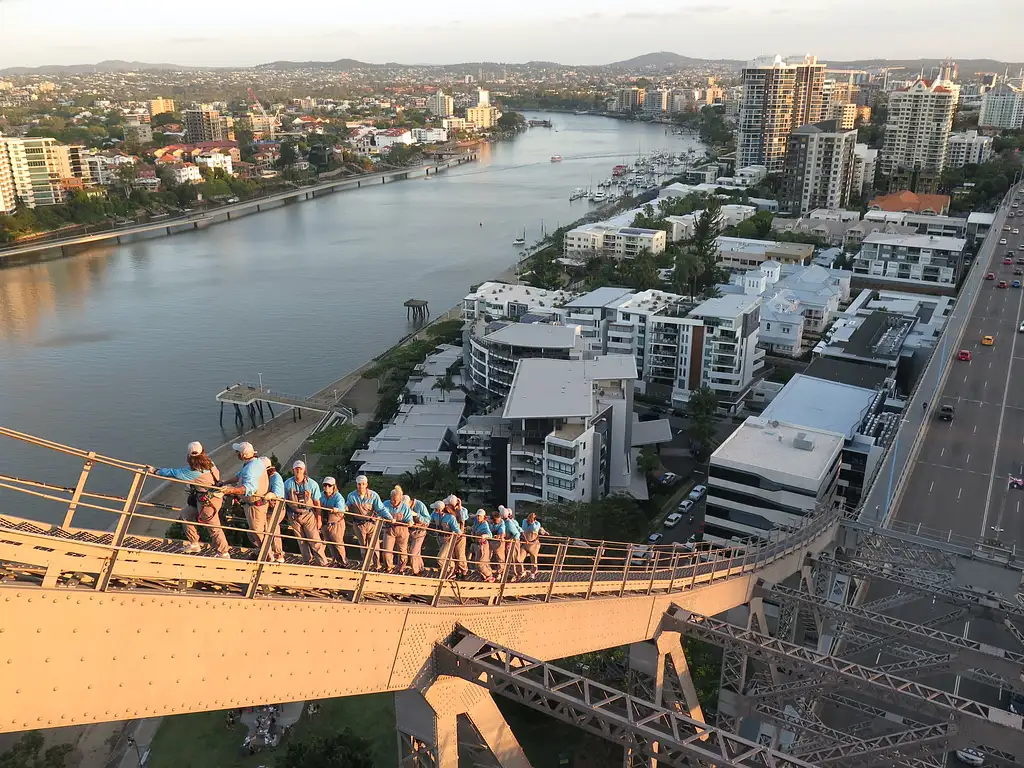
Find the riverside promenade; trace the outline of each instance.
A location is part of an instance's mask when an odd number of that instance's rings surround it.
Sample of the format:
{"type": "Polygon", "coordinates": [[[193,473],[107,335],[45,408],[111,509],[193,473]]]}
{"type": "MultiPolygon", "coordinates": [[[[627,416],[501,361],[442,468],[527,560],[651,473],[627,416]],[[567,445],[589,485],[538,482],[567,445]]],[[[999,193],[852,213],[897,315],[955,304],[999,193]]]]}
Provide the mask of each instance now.
{"type": "Polygon", "coordinates": [[[200,229],[255,213],[337,192],[341,192],[416,178],[433,176],[477,159],[477,153],[468,153],[446,160],[414,167],[335,178],[307,186],[299,186],[280,192],[182,216],[69,237],[50,239],[41,238],[28,243],[0,248],[0,267],[9,266],[39,259],[57,258],[73,254],[77,248],[113,240],[119,244],[146,238],[166,236],[200,229]]]}

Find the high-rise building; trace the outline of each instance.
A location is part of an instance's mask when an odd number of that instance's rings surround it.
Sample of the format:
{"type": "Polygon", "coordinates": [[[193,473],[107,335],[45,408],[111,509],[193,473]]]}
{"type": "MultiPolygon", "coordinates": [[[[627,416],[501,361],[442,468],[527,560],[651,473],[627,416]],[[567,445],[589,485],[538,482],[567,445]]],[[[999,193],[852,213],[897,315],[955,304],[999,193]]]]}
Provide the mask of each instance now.
{"type": "Polygon", "coordinates": [[[623,112],[631,112],[642,108],[646,100],[646,89],[633,86],[632,87],[618,89],[617,96],[618,111],[623,112]]]}
{"type": "Polygon", "coordinates": [[[863,195],[874,188],[874,181],[877,162],[878,150],[869,148],[868,144],[856,144],[854,150],[853,178],[851,184],[851,196],[863,195]]]}
{"type": "Polygon", "coordinates": [[[979,127],[992,128],[1007,130],[1018,130],[1024,127],[1024,91],[1007,84],[995,86],[984,94],[978,123],[979,127]]]}
{"type": "Polygon", "coordinates": [[[949,137],[958,96],[958,89],[953,84],[933,82],[919,79],[909,87],[891,92],[889,98],[888,115],[879,162],[880,173],[887,178],[890,191],[908,189],[915,192],[930,193],[935,191],[945,162],[949,137]]]}
{"type": "Polygon", "coordinates": [[[655,114],[670,112],[670,107],[671,91],[667,89],[654,89],[646,92],[644,104],[643,108],[645,112],[655,114]]]}
{"type": "Polygon", "coordinates": [[[488,90],[484,89],[478,89],[478,98],[477,107],[485,107],[490,106],[490,94],[488,90]]]}
{"type": "Polygon", "coordinates": [[[854,103],[840,103],[834,102],[829,105],[827,119],[837,121],[842,129],[850,130],[855,127],[860,108],[854,103]]]}
{"type": "Polygon", "coordinates": [[[233,120],[228,116],[222,116],[220,112],[207,105],[192,109],[188,109],[183,112],[183,121],[188,140],[193,143],[213,141],[223,141],[233,139],[233,120]]]}
{"type": "Polygon", "coordinates": [[[854,165],[854,151],[857,135],[856,130],[843,130],[835,119],[799,127],[789,136],[785,170],[784,206],[794,215],[802,216],[815,209],[843,209],[849,201],[854,165]]]}
{"type": "Polygon", "coordinates": [[[165,113],[170,113],[175,111],[175,102],[172,100],[158,97],[149,102],[149,111],[151,116],[154,116],[165,113]]]}
{"type": "Polygon", "coordinates": [[[945,168],[958,168],[968,165],[974,165],[984,163],[993,156],[993,137],[981,135],[975,129],[958,134],[954,134],[949,137],[945,164],[945,168]]]}
{"type": "Polygon", "coordinates": [[[19,138],[0,138],[0,211],[10,212],[19,204],[32,208],[41,205],[51,205],[61,203],[66,199],[65,181],[73,177],[69,148],[58,143],[56,139],[39,137],[19,138]]]}
{"type": "Polygon", "coordinates": [[[439,88],[435,93],[430,96],[427,101],[427,108],[430,113],[441,118],[449,117],[454,114],[454,102],[452,97],[446,94],[439,88]]]}
{"type": "Polygon", "coordinates": [[[817,63],[816,57],[807,56],[801,64],[789,65],[779,55],[772,60],[762,59],[753,62],[742,70],[742,97],[739,107],[739,127],[737,135],[737,167],[764,165],[770,174],[783,172],[788,136],[793,129],[807,123],[818,122],[821,118],[825,65],[817,63]]]}

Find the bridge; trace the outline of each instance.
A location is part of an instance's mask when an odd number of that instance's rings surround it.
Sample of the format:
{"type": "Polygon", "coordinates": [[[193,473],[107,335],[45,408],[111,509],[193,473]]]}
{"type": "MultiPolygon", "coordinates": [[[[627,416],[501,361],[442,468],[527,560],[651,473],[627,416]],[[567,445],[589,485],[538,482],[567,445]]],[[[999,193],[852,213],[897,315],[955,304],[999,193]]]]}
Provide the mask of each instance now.
{"type": "MultiPolygon", "coordinates": [[[[936,753],[965,746],[983,746],[991,765],[1019,765],[1024,759],[1022,717],[921,680],[951,671],[990,686],[1024,692],[1024,644],[1014,653],[936,630],[950,616],[944,609],[920,624],[887,614],[922,598],[964,614],[977,613],[998,619],[1024,640],[1024,608],[1017,598],[1024,558],[1013,549],[944,536],[915,526],[891,530],[862,523],[838,508],[819,509],[801,528],[715,550],[545,537],[536,579],[515,580],[507,567],[494,583],[440,577],[452,564],[430,545],[423,576],[375,571],[365,551],[356,567],[315,567],[290,553],[283,564],[268,559],[269,537],[257,550],[244,541],[245,527],[229,517],[223,526],[233,544],[231,559],[181,553],[181,542],[164,537],[177,514],[143,500],[146,484],[155,481],[143,465],[0,429],[0,436],[80,465],[65,482],[0,475],[0,509],[38,514],[0,517],[0,732],[378,692],[395,692],[403,765],[456,766],[466,723],[501,767],[530,765],[489,694],[507,696],[625,746],[627,764],[748,766],[937,765],[936,753]],[[706,723],[681,646],[690,637],[723,647],[721,698],[715,724],[706,723]],[[630,692],[605,686],[551,662],[571,655],[630,644],[630,692]],[[892,584],[895,592],[855,607],[829,594],[839,577],[892,584]]],[[[285,510],[276,502],[271,517],[279,525],[285,510]]],[[[375,519],[373,545],[384,534],[375,519]]]]}

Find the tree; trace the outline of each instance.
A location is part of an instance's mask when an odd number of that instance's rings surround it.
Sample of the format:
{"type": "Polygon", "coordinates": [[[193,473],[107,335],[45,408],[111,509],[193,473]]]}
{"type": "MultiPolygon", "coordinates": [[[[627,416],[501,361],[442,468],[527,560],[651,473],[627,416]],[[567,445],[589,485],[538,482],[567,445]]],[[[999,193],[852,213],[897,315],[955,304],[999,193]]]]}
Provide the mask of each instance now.
{"type": "Polygon", "coordinates": [[[642,291],[660,287],[662,282],[659,276],[657,264],[653,254],[647,249],[643,249],[634,258],[628,266],[628,281],[635,289],[642,291]]]}
{"type": "Polygon", "coordinates": [[[451,371],[447,371],[443,377],[439,377],[433,384],[432,389],[440,390],[442,402],[444,400],[445,393],[453,391],[455,387],[451,371]]]}
{"type": "Polygon", "coordinates": [[[696,445],[697,452],[702,456],[710,455],[717,425],[718,395],[707,385],[691,392],[688,404],[688,410],[692,423],[690,430],[690,434],[696,445]]]}
{"type": "Polygon", "coordinates": [[[517,112],[504,112],[497,122],[497,126],[500,131],[507,133],[517,133],[523,131],[526,127],[526,122],[524,116],[517,112]]]}
{"type": "Polygon", "coordinates": [[[555,262],[554,254],[549,248],[537,254],[534,258],[531,272],[527,277],[533,286],[540,288],[551,290],[561,287],[562,268],[555,262]]]}
{"type": "Polygon", "coordinates": [[[403,473],[399,481],[405,491],[416,498],[433,499],[442,498],[452,493],[458,488],[460,481],[458,476],[449,465],[437,458],[429,457],[422,457],[413,471],[403,473]]]}
{"type": "Polygon", "coordinates": [[[638,467],[646,475],[650,475],[656,471],[661,465],[660,458],[655,451],[646,446],[641,449],[638,459],[638,467]]]}
{"type": "Polygon", "coordinates": [[[280,155],[278,161],[279,168],[287,168],[296,162],[298,158],[298,152],[295,144],[291,141],[283,141],[280,146],[280,155]]]}
{"type": "Polygon", "coordinates": [[[707,200],[704,208],[694,223],[694,231],[688,243],[694,254],[703,266],[703,283],[716,283],[718,250],[717,239],[721,233],[722,225],[721,200],[713,194],[707,200]]]}
{"type": "Polygon", "coordinates": [[[620,541],[633,541],[642,537],[646,529],[646,518],[636,501],[629,497],[615,495],[591,502],[576,502],[552,504],[545,504],[539,516],[543,521],[545,529],[555,535],[569,536],[595,540],[620,541]]]}
{"type": "Polygon", "coordinates": [[[116,171],[116,176],[126,198],[131,198],[132,182],[138,178],[139,172],[138,163],[129,162],[119,164],[116,171]]]}
{"type": "Polygon", "coordinates": [[[704,263],[700,261],[692,250],[680,247],[676,250],[673,267],[672,283],[675,291],[680,294],[696,295],[696,284],[703,276],[705,269],[704,263]]]}
{"type": "Polygon", "coordinates": [[[370,742],[354,733],[351,729],[346,727],[342,732],[325,737],[315,736],[304,742],[290,742],[282,764],[283,768],[375,768],[370,742]]]}
{"type": "Polygon", "coordinates": [[[52,746],[43,752],[44,740],[42,735],[37,731],[32,731],[24,734],[12,748],[0,755],[0,768],[64,768],[66,757],[74,748],[69,744],[64,744],[52,746]]]}

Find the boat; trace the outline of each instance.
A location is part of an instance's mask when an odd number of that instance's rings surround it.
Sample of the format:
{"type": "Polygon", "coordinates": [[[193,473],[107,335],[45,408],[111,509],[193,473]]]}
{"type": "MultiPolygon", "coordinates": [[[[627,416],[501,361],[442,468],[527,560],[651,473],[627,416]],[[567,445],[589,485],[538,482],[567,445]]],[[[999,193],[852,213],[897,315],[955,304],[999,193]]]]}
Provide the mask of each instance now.
{"type": "Polygon", "coordinates": [[[513,242],[513,246],[520,246],[525,245],[526,241],[526,230],[524,226],[523,235],[516,238],[513,242]]]}
{"type": "Polygon", "coordinates": [[[583,188],[577,187],[572,192],[570,195],[570,201],[577,200],[582,198],[586,196],[587,192],[583,188]]]}
{"type": "Polygon", "coordinates": [[[556,154],[551,156],[550,160],[552,163],[561,162],[562,159],[561,156],[556,154]]]}
{"type": "Polygon", "coordinates": [[[607,197],[605,191],[596,191],[592,197],[592,201],[596,203],[600,203],[605,201],[607,197]]]}

